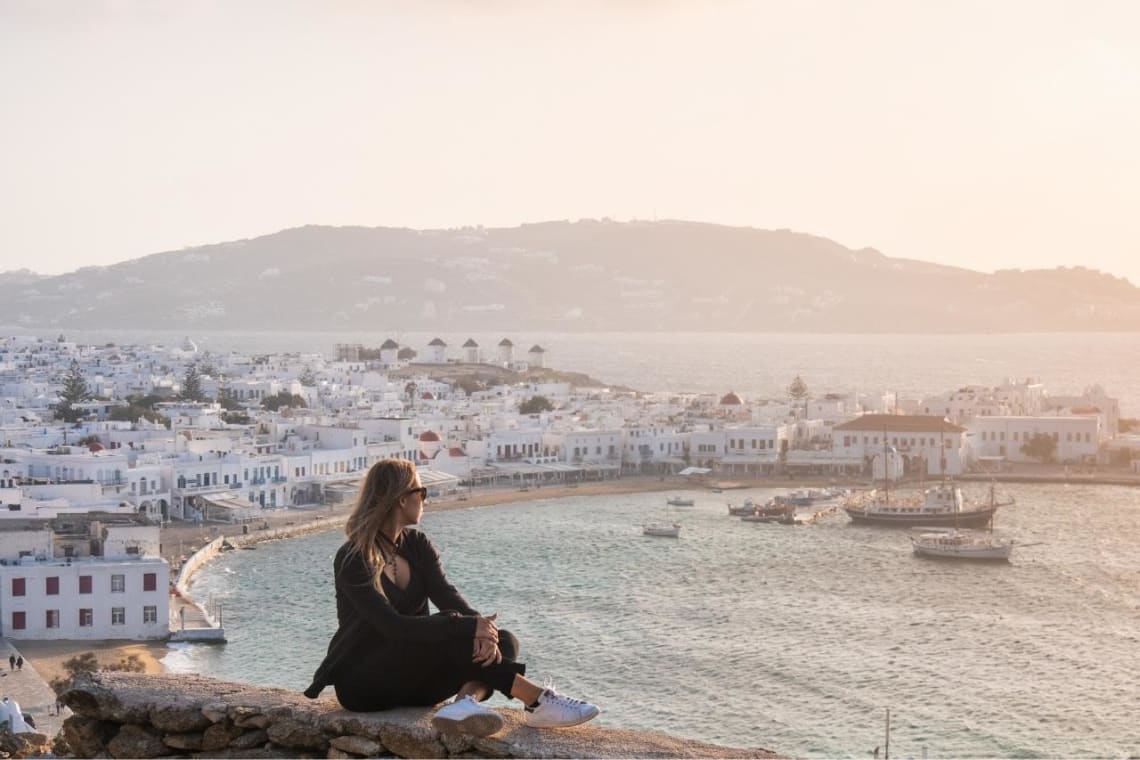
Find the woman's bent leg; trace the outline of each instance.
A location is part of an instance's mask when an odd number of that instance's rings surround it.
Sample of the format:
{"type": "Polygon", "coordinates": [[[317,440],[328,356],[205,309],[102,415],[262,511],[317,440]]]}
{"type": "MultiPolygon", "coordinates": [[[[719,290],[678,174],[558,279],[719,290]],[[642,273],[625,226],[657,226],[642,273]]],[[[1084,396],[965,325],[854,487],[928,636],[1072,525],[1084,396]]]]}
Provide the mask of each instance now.
{"type": "Polygon", "coordinates": [[[375,652],[346,668],[348,672],[338,675],[334,684],[338,699],[345,708],[354,711],[376,711],[398,706],[428,706],[436,704],[454,695],[469,682],[482,683],[509,696],[516,675],[525,673],[525,665],[513,661],[519,650],[517,638],[507,631],[500,631],[500,650],[504,661],[485,668],[473,662],[474,639],[453,639],[443,644],[411,642],[388,642],[375,652]]]}

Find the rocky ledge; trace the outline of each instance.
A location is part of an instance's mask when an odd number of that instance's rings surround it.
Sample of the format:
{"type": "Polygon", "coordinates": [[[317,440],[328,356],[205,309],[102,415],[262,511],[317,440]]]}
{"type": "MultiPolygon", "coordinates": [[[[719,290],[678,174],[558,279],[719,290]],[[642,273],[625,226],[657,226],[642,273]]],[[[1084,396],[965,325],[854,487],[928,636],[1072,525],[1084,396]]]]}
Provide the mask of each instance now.
{"type": "Polygon", "coordinates": [[[475,757],[498,758],[771,758],[777,756],[768,750],[731,748],[672,737],[660,733],[619,729],[590,724],[563,730],[536,730],[523,725],[518,710],[502,709],[506,727],[494,736],[482,738],[439,732],[430,726],[431,709],[405,708],[375,713],[354,713],[342,710],[330,694],[312,702],[296,692],[258,687],[192,675],[148,675],[121,673],[99,673],[81,677],[61,699],[75,713],[65,721],[61,734],[72,754],[79,757],[148,758],[171,756],[222,758],[318,758],[389,757],[420,758],[475,757]]]}

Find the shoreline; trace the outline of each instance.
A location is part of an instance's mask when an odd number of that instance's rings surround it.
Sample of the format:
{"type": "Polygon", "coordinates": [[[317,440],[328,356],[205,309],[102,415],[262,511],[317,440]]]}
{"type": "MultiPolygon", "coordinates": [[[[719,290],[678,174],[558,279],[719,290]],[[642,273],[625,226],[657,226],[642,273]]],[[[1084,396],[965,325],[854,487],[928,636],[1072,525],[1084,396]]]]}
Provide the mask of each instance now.
{"type": "MultiPolygon", "coordinates": [[[[602,496],[638,493],[721,489],[726,500],[732,499],[728,492],[756,488],[797,488],[833,485],[850,488],[870,488],[870,482],[860,478],[802,477],[742,477],[729,475],[721,479],[691,480],[675,475],[658,476],[635,475],[599,481],[584,482],[571,486],[561,484],[527,488],[490,486],[430,499],[424,510],[430,512],[489,507],[519,502],[587,496],[602,496]]],[[[243,533],[241,525],[219,525],[202,526],[179,524],[163,529],[162,554],[171,564],[172,578],[190,584],[196,567],[183,578],[178,572],[194,552],[220,537],[234,540],[236,545],[249,545],[270,540],[279,540],[342,527],[353,507],[349,503],[332,507],[295,508],[264,517],[262,524],[268,527],[243,533]]],[[[147,673],[166,673],[161,661],[171,650],[167,640],[137,641],[105,640],[25,640],[12,642],[48,681],[64,675],[64,661],[82,652],[93,652],[101,664],[110,665],[132,654],[139,656],[147,673]]],[[[1123,472],[1101,472],[1093,474],[1066,474],[1061,467],[1043,467],[1031,472],[1011,472],[991,474],[963,474],[957,480],[970,483],[995,481],[1057,485],[1109,485],[1140,486],[1140,474],[1123,472]]],[[[916,487],[920,481],[903,481],[898,487],[916,487]]]]}

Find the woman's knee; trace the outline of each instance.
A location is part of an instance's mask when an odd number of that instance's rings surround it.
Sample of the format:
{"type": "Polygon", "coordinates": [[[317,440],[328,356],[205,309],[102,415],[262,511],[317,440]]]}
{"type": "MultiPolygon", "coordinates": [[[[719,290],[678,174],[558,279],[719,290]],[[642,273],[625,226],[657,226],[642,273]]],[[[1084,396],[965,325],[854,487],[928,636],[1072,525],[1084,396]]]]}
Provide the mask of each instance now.
{"type": "Polygon", "coordinates": [[[499,629],[499,636],[498,647],[504,661],[512,662],[517,660],[520,653],[520,643],[518,639],[514,634],[507,630],[499,629]]]}

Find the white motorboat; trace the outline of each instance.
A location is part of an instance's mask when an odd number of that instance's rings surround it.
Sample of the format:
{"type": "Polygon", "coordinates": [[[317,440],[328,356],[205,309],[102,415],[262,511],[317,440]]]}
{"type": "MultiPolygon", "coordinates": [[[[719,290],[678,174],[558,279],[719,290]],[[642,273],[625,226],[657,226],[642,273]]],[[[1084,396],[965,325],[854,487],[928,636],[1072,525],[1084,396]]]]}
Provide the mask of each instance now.
{"type": "Polygon", "coordinates": [[[942,530],[927,530],[911,538],[914,555],[935,558],[986,561],[1008,561],[1014,545],[1012,541],[994,537],[992,533],[953,528],[942,530]]]}
{"type": "Polygon", "coordinates": [[[643,534],[649,536],[676,538],[680,537],[681,524],[674,522],[651,522],[644,525],[643,530],[643,534]]]}
{"type": "Polygon", "coordinates": [[[670,506],[694,506],[695,500],[691,498],[686,498],[678,496],[673,497],[668,499],[666,503],[670,506]]]}

